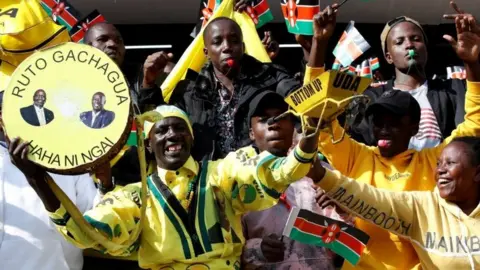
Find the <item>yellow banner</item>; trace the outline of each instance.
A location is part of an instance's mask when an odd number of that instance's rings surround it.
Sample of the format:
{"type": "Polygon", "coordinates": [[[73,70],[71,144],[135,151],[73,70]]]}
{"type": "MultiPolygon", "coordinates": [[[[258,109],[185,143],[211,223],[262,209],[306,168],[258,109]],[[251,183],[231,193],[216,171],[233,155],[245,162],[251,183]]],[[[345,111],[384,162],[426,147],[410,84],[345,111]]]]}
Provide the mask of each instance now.
{"type": "Polygon", "coordinates": [[[51,19],[41,6],[38,0],[0,0],[0,59],[16,66],[37,50],[70,41],[70,37],[66,28],[58,25],[51,19]]]}
{"type": "Polygon", "coordinates": [[[296,113],[303,115],[317,118],[321,116],[325,106],[326,107],[322,117],[325,121],[341,113],[350,102],[352,97],[363,93],[371,83],[371,79],[340,72],[336,71],[329,71],[323,73],[308,84],[295,91],[284,99],[296,113]]]}

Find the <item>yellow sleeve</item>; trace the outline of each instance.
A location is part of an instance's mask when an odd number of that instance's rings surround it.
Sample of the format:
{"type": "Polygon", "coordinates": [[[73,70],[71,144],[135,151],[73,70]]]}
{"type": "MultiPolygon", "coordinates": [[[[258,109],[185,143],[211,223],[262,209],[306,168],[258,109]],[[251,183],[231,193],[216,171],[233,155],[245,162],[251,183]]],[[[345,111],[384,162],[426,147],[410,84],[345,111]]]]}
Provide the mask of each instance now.
{"type": "Polygon", "coordinates": [[[324,71],[325,73],[325,68],[323,67],[313,67],[313,68],[306,65],[306,67],[304,77],[304,85],[308,84],[309,83],[314,79],[321,75],[324,71]]]}
{"type": "Polygon", "coordinates": [[[259,211],[270,207],[276,204],[282,192],[287,188],[289,184],[298,180],[306,176],[310,169],[313,160],[316,153],[304,153],[298,145],[287,157],[277,157],[265,151],[260,154],[249,158],[243,153],[241,149],[228,155],[225,159],[223,159],[211,164],[217,168],[212,168],[216,173],[214,181],[217,186],[219,186],[227,198],[231,200],[233,208],[237,214],[244,213],[248,211],[259,211]]]}
{"type": "MultiPolygon", "coordinates": [[[[107,193],[98,205],[84,214],[85,220],[93,226],[96,230],[104,233],[113,242],[120,245],[126,242],[129,238],[129,234],[133,232],[140,219],[140,191],[141,189],[139,184],[131,184],[119,190],[107,193]]],[[[128,256],[138,249],[138,241],[133,245],[127,248],[119,250],[109,250],[105,247],[89,238],[71,218],[70,215],[62,205],[55,213],[49,213],[51,219],[65,239],[81,249],[93,248],[105,254],[109,254],[115,256],[128,256]]]]}
{"type": "Polygon", "coordinates": [[[469,136],[480,137],[480,82],[473,82],[467,81],[467,90],[465,98],[465,117],[464,122],[458,125],[456,129],[452,131],[451,135],[445,139],[442,143],[435,148],[436,154],[438,157],[443,150],[443,148],[455,138],[458,137],[469,136]]]}
{"type": "MultiPolygon", "coordinates": [[[[320,134],[319,145],[319,150],[327,159],[333,168],[340,171],[343,175],[349,175],[356,161],[361,162],[358,158],[360,154],[374,155],[373,151],[374,147],[369,147],[356,141],[345,134],[344,138],[338,144],[333,144],[331,134],[325,130],[322,130],[320,134]]],[[[344,130],[339,124],[338,120],[334,120],[329,129],[333,135],[333,139],[337,140],[341,137],[344,130]]]]}
{"type": "Polygon", "coordinates": [[[412,236],[418,225],[417,209],[420,203],[414,195],[421,196],[422,191],[417,193],[409,192],[396,192],[379,189],[370,185],[348,178],[337,171],[331,171],[327,169],[324,177],[317,185],[326,191],[328,196],[336,202],[340,206],[347,211],[359,217],[393,233],[407,237],[412,236]]]}

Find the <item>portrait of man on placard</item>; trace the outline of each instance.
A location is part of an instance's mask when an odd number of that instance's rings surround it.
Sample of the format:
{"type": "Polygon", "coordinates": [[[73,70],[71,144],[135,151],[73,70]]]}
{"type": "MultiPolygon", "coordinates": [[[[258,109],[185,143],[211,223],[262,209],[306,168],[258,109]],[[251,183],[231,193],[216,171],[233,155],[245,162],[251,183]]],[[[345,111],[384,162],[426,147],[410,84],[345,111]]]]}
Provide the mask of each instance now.
{"type": "Polygon", "coordinates": [[[87,126],[96,129],[100,129],[106,127],[112,123],[115,117],[115,113],[111,111],[105,109],[104,107],[106,103],[106,98],[103,92],[96,92],[92,98],[92,110],[90,111],[82,112],[80,115],[80,120],[87,126]]]}
{"type": "Polygon", "coordinates": [[[21,117],[29,124],[35,126],[41,126],[49,124],[54,118],[54,113],[50,110],[44,107],[47,98],[46,93],[43,89],[39,89],[34,93],[33,100],[33,104],[29,106],[20,109],[21,117]]]}

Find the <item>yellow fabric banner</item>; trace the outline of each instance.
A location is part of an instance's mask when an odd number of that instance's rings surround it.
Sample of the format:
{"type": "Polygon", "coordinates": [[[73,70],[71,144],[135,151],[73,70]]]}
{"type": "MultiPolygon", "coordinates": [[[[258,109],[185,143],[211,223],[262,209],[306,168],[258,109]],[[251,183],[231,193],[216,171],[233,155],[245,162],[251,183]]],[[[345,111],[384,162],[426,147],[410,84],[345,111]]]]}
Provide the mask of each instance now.
{"type": "Polygon", "coordinates": [[[17,66],[25,59],[36,51],[42,49],[70,41],[70,37],[66,28],[56,24],[48,15],[37,0],[0,0],[0,60],[6,61],[12,65],[17,66]]]}

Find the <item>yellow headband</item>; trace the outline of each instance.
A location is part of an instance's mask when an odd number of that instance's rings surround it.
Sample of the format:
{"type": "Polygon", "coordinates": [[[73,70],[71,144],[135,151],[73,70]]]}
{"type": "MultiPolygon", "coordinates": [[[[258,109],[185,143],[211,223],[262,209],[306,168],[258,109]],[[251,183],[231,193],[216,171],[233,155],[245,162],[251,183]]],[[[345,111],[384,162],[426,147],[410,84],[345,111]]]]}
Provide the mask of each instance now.
{"type": "MultiPolygon", "coordinates": [[[[156,109],[152,111],[147,113],[148,114],[154,113],[157,116],[153,118],[157,121],[159,121],[165,118],[170,117],[177,117],[183,119],[186,123],[193,138],[193,131],[189,118],[185,112],[177,107],[170,105],[161,105],[156,108],[156,109]]],[[[144,124],[144,131],[146,135],[146,137],[149,137],[150,132],[152,129],[155,123],[147,120],[144,124]]]]}

